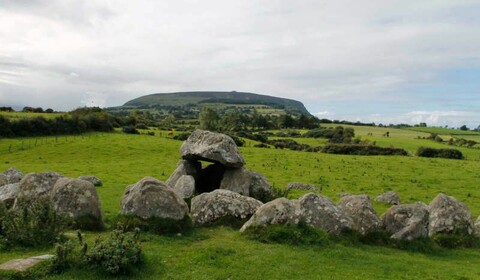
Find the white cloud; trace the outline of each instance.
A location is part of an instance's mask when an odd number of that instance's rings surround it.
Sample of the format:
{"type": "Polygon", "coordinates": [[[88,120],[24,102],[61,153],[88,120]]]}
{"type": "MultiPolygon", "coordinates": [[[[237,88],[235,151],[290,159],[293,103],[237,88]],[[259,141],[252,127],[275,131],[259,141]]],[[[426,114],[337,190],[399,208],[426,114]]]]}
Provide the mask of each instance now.
{"type": "Polygon", "coordinates": [[[86,93],[85,93],[84,97],[81,102],[86,106],[89,107],[105,107],[107,103],[107,95],[103,93],[93,92],[88,92],[86,93]]]}

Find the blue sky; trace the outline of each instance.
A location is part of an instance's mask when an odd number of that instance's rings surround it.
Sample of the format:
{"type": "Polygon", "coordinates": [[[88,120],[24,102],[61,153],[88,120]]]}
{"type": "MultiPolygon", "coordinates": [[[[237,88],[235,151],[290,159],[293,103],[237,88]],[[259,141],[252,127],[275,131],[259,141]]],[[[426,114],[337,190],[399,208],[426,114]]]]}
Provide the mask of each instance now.
{"type": "Polygon", "coordinates": [[[301,100],[310,112],[326,118],[381,123],[409,123],[426,122],[430,125],[457,127],[463,124],[475,129],[480,123],[480,2],[476,0],[349,0],[327,1],[315,0],[293,1],[286,0],[232,1],[209,0],[161,1],[88,0],[84,1],[62,0],[0,0],[0,105],[39,106],[67,110],[86,105],[116,106],[136,97],[151,93],[202,90],[246,91],[301,100]]]}

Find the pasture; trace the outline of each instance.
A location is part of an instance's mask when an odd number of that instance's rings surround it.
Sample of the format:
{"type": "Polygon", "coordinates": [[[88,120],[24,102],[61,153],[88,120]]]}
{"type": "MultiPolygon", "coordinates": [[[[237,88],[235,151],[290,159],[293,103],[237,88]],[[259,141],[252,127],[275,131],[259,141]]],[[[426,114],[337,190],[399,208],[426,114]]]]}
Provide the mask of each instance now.
{"type": "MultiPolygon", "coordinates": [[[[422,253],[389,248],[379,246],[334,244],[322,248],[262,243],[248,239],[236,231],[227,227],[195,229],[190,235],[159,236],[143,233],[143,245],[147,262],[137,273],[134,279],[371,279],[477,279],[480,274],[480,249],[467,249],[443,250],[433,253],[422,253]]],[[[480,149],[459,148],[466,156],[466,160],[432,159],[409,156],[348,156],[259,148],[253,148],[253,141],[247,141],[246,146],[241,148],[249,169],[262,173],[274,187],[282,189],[289,181],[316,184],[322,193],[337,203],[340,193],[368,194],[373,198],[386,191],[392,190],[398,192],[403,203],[422,201],[428,204],[438,193],[442,192],[455,197],[468,205],[475,219],[480,215],[480,149]]],[[[6,139],[0,139],[0,172],[12,166],[26,172],[57,171],[69,177],[92,174],[102,179],[104,186],[97,188],[101,201],[104,219],[108,223],[119,211],[120,199],[126,187],[146,176],[152,176],[165,181],[173,171],[180,157],[178,151],[182,142],[165,137],[167,133],[154,130],[155,136],[114,133],[95,133],[77,136],[6,139]]],[[[375,142],[381,146],[392,146],[405,149],[413,154],[419,146],[447,148],[446,144],[417,138],[430,135],[426,132],[400,129],[363,127],[354,126],[357,135],[375,142]],[[391,137],[383,136],[387,130],[391,137]]],[[[14,258],[24,257],[52,252],[53,248],[31,250],[17,249],[0,253],[0,263],[14,258]]],[[[92,279],[91,271],[71,271],[64,274],[49,277],[48,279],[92,279]]],[[[307,139],[297,138],[299,142],[304,141],[311,145],[322,145],[326,142],[321,139],[307,139]]],[[[380,215],[389,207],[379,203],[375,203],[376,213],[380,215]]],[[[301,190],[288,194],[292,199],[302,195],[301,190]]],[[[87,239],[92,241],[96,235],[105,233],[87,233],[87,239]]],[[[471,135],[474,139],[480,141],[480,136],[471,135]]]]}

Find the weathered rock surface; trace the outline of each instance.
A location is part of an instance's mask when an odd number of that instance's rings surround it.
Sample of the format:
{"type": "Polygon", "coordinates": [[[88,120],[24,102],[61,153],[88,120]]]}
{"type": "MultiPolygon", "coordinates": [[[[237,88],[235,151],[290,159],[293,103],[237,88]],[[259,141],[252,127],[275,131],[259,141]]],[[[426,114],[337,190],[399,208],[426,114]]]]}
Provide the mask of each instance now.
{"type": "Polygon", "coordinates": [[[186,199],[193,197],[195,193],[195,181],[193,176],[189,175],[182,175],[177,181],[174,187],[173,188],[181,198],[186,199]]]}
{"type": "Polygon", "coordinates": [[[181,155],[184,159],[191,160],[203,160],[220,163],[221,164],[228,167],[238,168],[243,166],[245,162],[235,143],[231,137],[223,134],[197,129],[191,135],[183,144],[180,150],[181,155]]]}
{"type": "Polygon", "coordinates": [[[9,184],[17,183],[21,181],[24,176],[24,173],[17,169],[13,168],[9,168],[2,174],[5,175],[7,177],[8,183],[9,184]]]}
{"type": "Polygon", "coordinates": [[[342,197],[337,205],[352,221],[351,225],[352,229],[353,229],[364,235],[371,232],[379,231],[381,228],[381,221],[378,217],[372,205],[371,198],[367,195],[351,195],[342,197]]]}
{"type": "Polygon", "coordinates": [[[330,233],[337,234],[347,229],[350,229],[352,222],[350,218],[330,200],[325,196],[310,193],[300,197],[299,202],[304,213],[303,216],[306,224],[326,231],[330,233]]]}
{"type": "Polygon", "coordinates": [[[0,187],[0,202],[3,202],[6,206],[8,208],[12,208],[14,204],[20,190],[20,186],[19,183],[13,183],[15,184],[11,184],[5,185],[0,187]]]}
{"type": "Polygon", "coordinates": [[[290,182],[292,183],[288,183],[286,187],[286,191],[293,190],[307,190],[315,192],[319,191],[318,190],[318,188],[314,185],[310,184],[306,184],[299,182],[290,182]]]}
{"type": "Polygon", "coordinates": [[[97,177],[93,175],[83,175],[85,176],[80,176],[78,179],[84,180],[89,182],[93,184],[95,187],[102,186],[103,184],[103,182],[97,177]]]}
{"type": "Polygon", "coordinates": [[[384,229],[390,234],[392,239],[407,240],[413,240],[419,238],[428,237],[429,214],[427,205],[423,203],[419,202],[415,204],[391,206],[381,217],[384,229]]]}
{"type": "Polygon", "coordinates": [[[127,215],[131,215],[139,217],[143,219],[156,218],[167,218],[177,220],[183,219],[189,210],[187,205],[183,199],[171,188],[167,186],[162,182],[152,177],[146,177],[135,184],[128,187],[127,188],[122,198],[121,205],[121,213],[127,215]]]}
{"type": "Polygon", "coordinates": [[[192,199],[191,208],[192,222],[197,225],[211,225],[224,218],[236,219],[239,221],[245,220],[255,213],[256,211],[262,204],[261,202],[253,198],[244,196],[232,191],[219,189],[208,193],[204,193],[197,196],[192,199]]]}
{"type": "Polygon", "coordinates": [[[397,193],[393,191],[389,191],[376,197],[376,201],[381,202],[392,205],[400,205],[401,203],[400,199],[397,193]]]}
{"type": "Polygon", "coordinates": [[[103,227],[100,201],[96,190],[93,184],[88,181],[80,179],[60,178],[55,184],[51,193],[51,198],[56,211],[66,214],[75,220],[77,227],[84,229],[99,229],[103,227]]]}
{"type": "Polygon", "coordinates": [[[41,255],[43,256],[29,257],[31,258],[21,259],[14,259],[0,265],[0,270],[9,271],[15,271],[22,272],[27,270],[35,266],[41,262],[54,258],[54,255],[41,255]]]}
{"type": "Polygon", "coordinates": [[[54,172],[44,172],[42,173],[31,173],[26,175],[20,182],[20,190],[18,196],[25,199],[35,199],[42,196],[49,196],[51,191],[57,180],[63,177],[61,174],[54,172]]]}
{"type": "Polygon", "coordinates": [[[1,187],[8,184],[9,183],[8,180],[7,176],[3,174],[0,174],[0,187],[1,187]]]}
{"type": "Polygon", "coordinates": [[[201,170],[201,166],[200,162],[194,161],[190,162],[186,160],[180,160],[177,165],[177,167],[170,177],[166,182],[166,185],[169,186],[173,188],[176,184],[180,177],[184,175],[189,175],[193,176],[195,180],[198,178],[199,171],[201,170]]]}
{"type": "Polygon", "coordinates": [[[303,212],[300,204],[298,200],[289,200],[285,198],[278,198],[263,205],[259,208],[257,210],[249,220],[241,227],[240,231],[242,232],[251,227],[263,227],[269,225],[277,224],[290,225],[297,225],[301,221],[303,216],[303,212]]]}
{"type": "Polygon", "coordinates": [[[274,190],[270,185],[265,177],[258,173],[245,168],[241,168],[235,169],[230,168],[225,171],[220,185],[220,189],[224,189],[239,193],[243,195],[252,197],[259,200],[266,201],[271,200],[274,195],[274,190]]]}
{"type": "Polygon", "coordinates": [[[453,233],[470,234],[473,232],[472,217],[471,213],[467,206],[463,203],[458,201],[453,197],[441,193],[428,205],[429,213],[429,236],[442,233],[453,233]]]}
{"type": "Polygon", "coordinates": [[[474,233],[476,237],[480,237],[480,215],[475,222],[474,225],[474,233]]]}

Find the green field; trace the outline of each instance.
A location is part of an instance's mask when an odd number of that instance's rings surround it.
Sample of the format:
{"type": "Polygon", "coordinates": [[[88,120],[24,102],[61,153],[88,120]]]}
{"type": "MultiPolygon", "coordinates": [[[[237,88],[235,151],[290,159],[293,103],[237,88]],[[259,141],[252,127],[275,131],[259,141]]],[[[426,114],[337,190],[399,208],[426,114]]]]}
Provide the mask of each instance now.
{"type": "Polygon", "coordinates": [[[7,118],[11,121],[16,121],[22,119],[28,119],[38,117],[42,117],[46,119],[52,119],[66,114],[64,113],[42,113],[22,112],[0,112],[0,116],[3,116],[7,118]]]}
{"type": "MultiPolygon", "coordinates": [[[[465,249],[445,250],[429,254],[406,251],[378,246],[333,244],[323,248],[269,244],[265,244],[247,239],[235,230],[225,227],[195,229],[192,234],[181,236],[157,236],[149,234],[143,234],[146,263],[136,274],[135,279],[480,279],[480,249],[465,249]]],[[[241,149],[247,163],[247,168],[260,172],[277,188],[284,188],[288,182],[300,182],[316,184],[323,194],[337,202],[340,193],[367,194],[374,197],[388,190],[398,191],[403,203],[422,201],[428,204],[438,193],[442,192],[455,197],[468,205],[475,219],[480,213],[480,149],[460,148],[466,156],[466,160],[431,159],[414,157],[386,156],[351,156],[301,152],[286,150],[255,148],[252,141],[248,141],[241,149]]],[[[166,180],[176,167],[181,142],[160,136],[159,131],[155,130],[156,136],[103,133],[73,136],[14,139],[0,139],[0,171],[13,166],[25,172],[57,171],[69,177],[92,174],[102,179],[104,186],[98,188],[105,220],[109,222],[120,209],[120,199],[126,187],[147,175],[166,180]]],[[[354,127],[356,134],[365,139],[376,141],[378,145],[401,147],[413,154],[419,146],[448,147],[444,144],[418,138],[429,133],[400,129],[361,127],[354,127]],[[386,131],[390,131],[390,137],[382,136],[386,131]]],[[[52,252],[52,248],[31,250],[17,249],[0,253],[0,263],[7,260],[52,252]]],[[[103,275],[92,275],[92,271],[71,271],[47,279],[92,279],[103,275]]],[[[314,145],[322,145],[326,142],[321,139],[306,139],[298,138],[294,140],[314,145]]],[[[380,216],[387,208],[384,204],[375,203],[375,208],[380,216]]],[[[87,233],[88,240],[93,240],[95,233],[87,233]]],[[[292,198],[300,196],[301,192],[291,194],[292,198]]]]}

